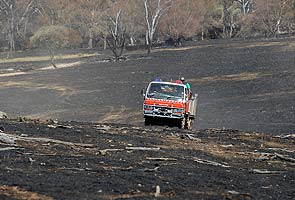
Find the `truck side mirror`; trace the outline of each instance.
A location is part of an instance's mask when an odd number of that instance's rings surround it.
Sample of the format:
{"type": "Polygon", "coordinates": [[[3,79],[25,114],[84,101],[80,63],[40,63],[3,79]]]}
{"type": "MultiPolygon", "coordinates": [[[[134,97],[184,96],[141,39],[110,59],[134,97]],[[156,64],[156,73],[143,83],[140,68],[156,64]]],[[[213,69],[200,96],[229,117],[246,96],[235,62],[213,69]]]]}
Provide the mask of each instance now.
{"type": "Polygon", "coordinates": [[[191,92],[191,100],[194,100],[198,98],[198,94],[195,93],[193,96],[191,92]]]}
{"type": "Polygon", "coordinates": [[[188,99],[191,100],[195,97],[192,96],[192,92],[190,92],[189,95],[190,98],[188,99]]]}
{"type": "Polygon", "coordinates": [[[141,91],[142,96],[145,97],[145,90],[144,87],[141,91]]]}

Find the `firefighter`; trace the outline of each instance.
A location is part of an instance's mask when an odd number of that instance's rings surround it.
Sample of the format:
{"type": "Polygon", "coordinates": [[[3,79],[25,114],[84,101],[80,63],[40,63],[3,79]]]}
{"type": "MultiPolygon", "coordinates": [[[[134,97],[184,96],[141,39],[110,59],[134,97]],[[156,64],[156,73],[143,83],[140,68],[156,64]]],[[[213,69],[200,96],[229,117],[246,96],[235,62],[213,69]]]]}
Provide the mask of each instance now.
{"type": "Polygon", "coordinates": [[[186,82],[184,77],[180,77],[182,78],[180,79],[183,84],[185,85],[188,90],[190,90],[190,84],[187,82],[186,82]]]}

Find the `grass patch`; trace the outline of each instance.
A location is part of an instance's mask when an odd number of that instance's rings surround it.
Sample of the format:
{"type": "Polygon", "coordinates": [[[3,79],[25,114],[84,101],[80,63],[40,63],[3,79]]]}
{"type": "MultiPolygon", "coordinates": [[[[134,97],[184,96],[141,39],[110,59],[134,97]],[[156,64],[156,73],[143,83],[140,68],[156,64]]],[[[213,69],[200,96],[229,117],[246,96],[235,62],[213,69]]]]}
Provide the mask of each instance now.
{"type": "Polygon", "coordinates": [[[8,81],[4,82],[0,82],[0,89],[5,88],[22,88],[27,89],[32,91],[43,90],[50,90],[55,91],[60,93],[60,96],[67,96],[72,95],[76,93],[76,90],[73,88],[66,86],[50,84],[40,84],[27,81],[16,81],[18,82],[11,81],[8,81]]]}
{"type": "Polygon", "coordinates": [[[269,73],[254,73],[245,72],[238,74],[220,75],[218,76],[204,77],[197,79],[189,79],[188,81],[192,83],[198,83],[198,84],[215,82],[222,81],[249,81],[259,79],[257,78],[269,77],[273,74],[269,73]]]}
{"type": "MultiPolygon", "coordinates": [[[[31,56],[15,58],[8,59],[4,58],[0,59],[0,63],[10,63],[25,62],[29,62],[46,61],[50,61],[50,57],[49,55],[47,56],[31,56]]],[[[94,53],[90,54],[84,53],[79,53],[78,54],[74,54],[60,55],[56,55],[55,58],[57,60],[76,59],[74,58],[85,58],[97,56],[98,55],[94,53]]]]}

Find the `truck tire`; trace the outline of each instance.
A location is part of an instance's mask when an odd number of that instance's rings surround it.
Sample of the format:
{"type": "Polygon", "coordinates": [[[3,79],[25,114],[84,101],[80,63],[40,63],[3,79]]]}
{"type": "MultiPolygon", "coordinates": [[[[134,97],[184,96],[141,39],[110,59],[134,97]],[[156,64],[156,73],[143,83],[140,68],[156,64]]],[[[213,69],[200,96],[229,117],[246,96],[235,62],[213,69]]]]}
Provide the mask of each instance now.
{"type": "Polygon", "coordinates": [[[186,120],[184,117],[182,120],[181,118],[178,122],[178,128],[183,129],[185,128],[186,124],[186,120]]]}
{"type": "Polygon", "coordinates": [[[187,118],[186,123],[186,129],[191,130],[193,126],[194,119],[192,118],[187,118]]]}
{"type": "Polygon", "coordinates": [[[145,119],[144,123],[146,127],[147,126],[152,125],[153,124],[153,120],[152,117],[146,116],[145,119]]]}

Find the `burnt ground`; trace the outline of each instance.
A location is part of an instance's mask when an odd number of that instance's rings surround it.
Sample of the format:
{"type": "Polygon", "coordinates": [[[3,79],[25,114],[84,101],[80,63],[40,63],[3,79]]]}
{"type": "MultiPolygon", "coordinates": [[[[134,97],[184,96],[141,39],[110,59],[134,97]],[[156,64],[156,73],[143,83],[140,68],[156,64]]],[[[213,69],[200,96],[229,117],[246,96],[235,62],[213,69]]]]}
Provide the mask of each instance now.
{"type": "Polygon", "coordinates": [[[199,131],[186,131],[175,128],[155,127],[142,127],[120,124],[105,124],[47,121],[42,122],[28,121],[2,120],[0,122],[5,134],[15,138],[15,144],[0,143],[0,199],[156,199],[290,199],[294,199],[295,193],[294,189],[295,179],[294,134],[284,135],[275,135],[256,133],[248,133],[235,130],[210,129],[199,131]],[[55,140],[44,140],[49,138],[55,140]],[[160,192],[156,192],[158,187],[160,192]]]}
{"type": "MultiPolygon", "coordinates": [[[[143,126],[141,89],[156,77],[168,80],[184,76],[191,83],[193,92],[199,93],[198,117],[195,125],[196,129],[217,128],[237,129],[245,131],[255,131],[269,133],[288,133],[295,130],[295,111],[294,107],[295,95],[295,38],[285,38],[283,39],[254,41],[232,40],[226,40],[198,43],[193,44],[193,46],[178,48],[155,49],[149,57],[143,51],[125,52],[129,60],[120,62],[104,62],[104,58],[110,58],[110,53],[102,51],[97,51],[97,56],[83,59],[71,59],[58,61],[69,65],[60,65],[60,69],[43,69],[50,64],[44,61],[36,62],[0,63],[0,111],[5,111],[10,117],[25,116],[33,118],[83,121],[117,123],[126,123],[143,126]]],[[[14,57],[33,56],[42,56],[48,52],[37,51],[17,53],[14,57]]],[[[88,50],[71,50],[63,53],[96,53],[88,50]]]]}
{"type": "MultiPolygon", "coordinates": [[[[294,199],[294,139],[295,117],[294,113],[295,89],[295,38],[284,39],[252,41],[218,41],[198,43],[191,46],[177,48],[156,49],[149,57],[141,51],[127,52],[127,61],[115,62],[105,62],[110,56],[109,52],[97,51],[95,57],[59,61],[58,69],[51,69],[46,61],[32,62],[0,63],[0,111],[7,112],[9,117],[24,116],[42,121],[6,120],[0,121],[0,128],[7,134],[16,139],[15,144],[0,143],[0,199],[152,199],[156,198],[195,199],[294,199]],[[192,85],[193,91],[199,94],[198,116],[193,132],[164,127],[144,127],[141,111],[142,99],[140,92],[152,78],[174,79],[180,75],[186,77],[192,85]],[[160,186],[160,193],[156,195],[156,186],[160,186]],[[43,121],[47,119],[59,119],[56,121],[43,121]],[[145,147],[142,151],[135,147],[145,147]]],[[[15,57],[43,55],[47,52],[18,52],[15,57]]],[[[94,53],[87,50],[71,50],[67,53],[94,53]]]]}

